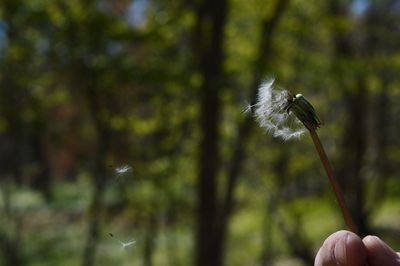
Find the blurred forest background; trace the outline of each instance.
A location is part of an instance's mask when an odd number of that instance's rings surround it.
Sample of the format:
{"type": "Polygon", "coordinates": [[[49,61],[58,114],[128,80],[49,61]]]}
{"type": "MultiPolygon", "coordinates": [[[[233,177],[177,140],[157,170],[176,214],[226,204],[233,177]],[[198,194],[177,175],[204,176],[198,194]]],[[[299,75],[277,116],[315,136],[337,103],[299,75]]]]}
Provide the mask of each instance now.
{"type": "Polygon", "coordinates": [[[195,265],[199,266],[244,265],[311,265],[318,248],[329,234],[344,228],[342,218],[310,138],[307,134],[300,140],[284,142],[273,138],[257,126],[252,116],[242,112],[247,103],[254,102],[257,88],[264,79],[273,76],[280,86],[304,95],[313,103],[325,124],[318,131],[342,186],[361,235],[376,234],[400,250],[400,122],[400,0],[246,0],[0,0],[0,265],[195,265]],[[136,240],[136,244],[122,249],[118,242],[136,240]],[[126,171],[118,171],[121,166],[131,167],[126,171]]]}

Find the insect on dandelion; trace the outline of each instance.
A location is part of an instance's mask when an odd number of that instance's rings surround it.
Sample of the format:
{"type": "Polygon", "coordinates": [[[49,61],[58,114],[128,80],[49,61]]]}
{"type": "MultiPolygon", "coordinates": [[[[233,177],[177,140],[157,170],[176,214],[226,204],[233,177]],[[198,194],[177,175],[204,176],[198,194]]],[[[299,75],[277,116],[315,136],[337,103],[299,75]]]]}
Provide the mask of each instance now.
{"type": "Polygon", "coordinates": [[[301,94],[294,96],[289,92],[285,90],[275,90],[273,86],[274,79],[263,82],[260,86],[256,103],[249,108],[254,108],[254,114],[258,123],[275,137],[279,137],[285,140],[296,138],[300,138],[303,134],[305,130],[301,126],[302,123],[310,133],[311,136],[332,188],[342,213],[345,223],[350,231],[357,232],[357,229],[352,219],[339,185],[335,177],[327,156],[318,136],[316,131],[322,124],[314,108],[308,100],[301,94]]]}

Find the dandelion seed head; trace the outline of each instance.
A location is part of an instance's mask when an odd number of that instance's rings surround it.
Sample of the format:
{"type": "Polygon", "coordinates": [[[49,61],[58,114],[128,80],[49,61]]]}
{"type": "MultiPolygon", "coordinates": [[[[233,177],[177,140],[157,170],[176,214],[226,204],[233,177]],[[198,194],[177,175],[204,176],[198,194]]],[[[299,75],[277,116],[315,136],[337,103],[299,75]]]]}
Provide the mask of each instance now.
{"type": "Polygon", "coordinates": [[[261,127],[264,128],[275,137],[283,139],[283,140],[298,139],[302,136],[305,131],[302,127],[301,122],[297,119],[295,115],[290,112],[287,112],[289,101],[292,97],[288,91],[275,89],[273,85],[275,79],[270,79],[263,82],[260,87],[258,92],[257,101],[252,107],[254,108],[254,116],[261,127]]]}

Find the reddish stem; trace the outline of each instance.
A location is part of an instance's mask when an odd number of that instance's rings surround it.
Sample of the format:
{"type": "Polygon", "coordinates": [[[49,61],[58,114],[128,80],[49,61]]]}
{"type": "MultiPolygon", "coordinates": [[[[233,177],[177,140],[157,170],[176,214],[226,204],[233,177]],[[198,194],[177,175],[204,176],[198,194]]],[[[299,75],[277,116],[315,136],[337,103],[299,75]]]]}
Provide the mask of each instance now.
{"type": "Polygon", "coordinates": [[[315,129],[309,129],[311,136],[315,146],[318,153],[327,175],[339,205],[345,222],[349,230],[357,234],[357,228],[353,221],[349,210],[346,204],[343,194],[337,181],[333,173],[333,171],[326,154],[318,136],[315,129]]]}

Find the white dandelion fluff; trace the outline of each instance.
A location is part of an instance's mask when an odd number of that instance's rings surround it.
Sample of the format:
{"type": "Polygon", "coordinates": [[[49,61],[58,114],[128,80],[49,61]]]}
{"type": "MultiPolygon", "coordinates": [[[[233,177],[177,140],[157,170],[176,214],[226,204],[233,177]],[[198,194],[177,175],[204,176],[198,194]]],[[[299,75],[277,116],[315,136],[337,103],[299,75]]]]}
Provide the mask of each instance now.
{"type": "Polygon", "coordinates": [[[136,244],[136,241],[132,240],[134,241],[130,241],[125,243],[121,241],[120,242],[120,243],[122,247],[122,249],[124,249],[132,245],[136,244]]]}
{"type": "Polygon", "coordinates": [[[136,241],[132,240],[128,242],[124,242],[120,240],[119,239],[114,237],[114,235],[115,234],[109,233],[109,235],[113,238],[115,238],[118,243],[120,244],[122,249],[124,249],[128,247],[136,244],[136,241]]]}
{"type": "Polygon", "coordinates": [[[118,175],[122,175],[128,173],[132,171],[132,167],[127,165],[122,165],[124,166],[117,167],[116,166],[115,171],[118,175]]]}
{"type": "Polygon", "coordinates": [[[274,79],[270,79],[263,82],[259,88],[257,99],[257,102],[249,108],[254,109],[254,116],[261,127],[264,128],[275,137],[285,140],[294,139],[299,139],[305,132],[303,125],[292,112],[288,112],[290,101],[293,98],[289,92],[285,90],[278,90],[273,87],[274,79]]]}

